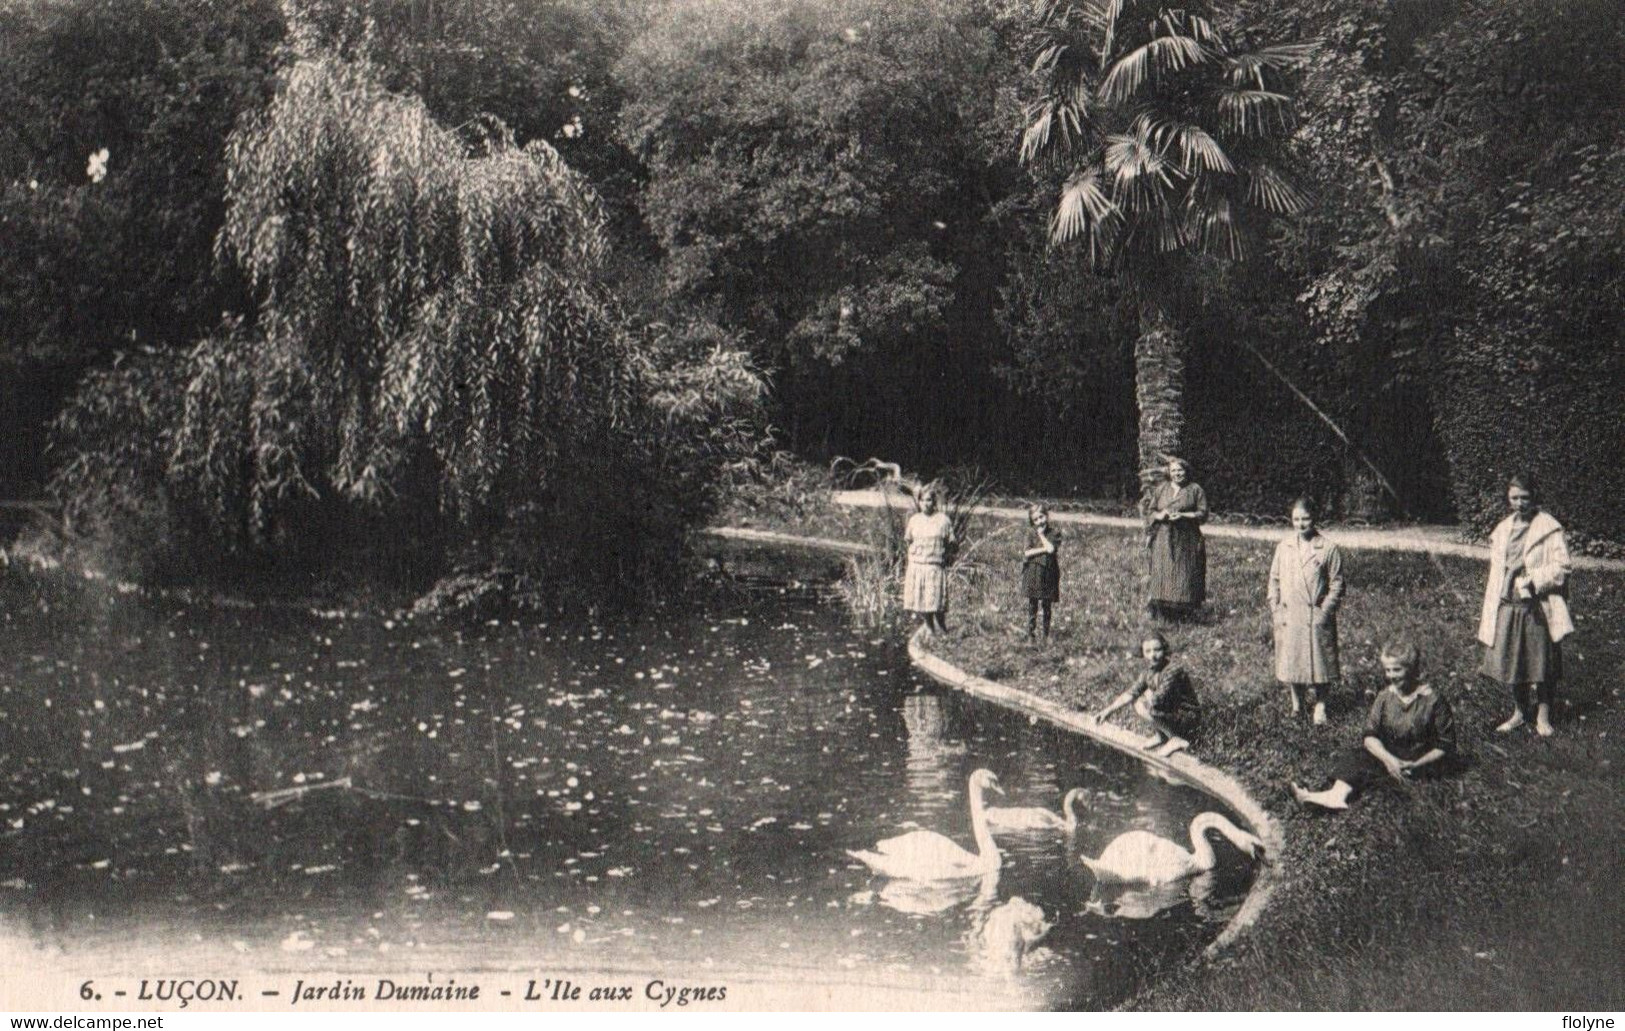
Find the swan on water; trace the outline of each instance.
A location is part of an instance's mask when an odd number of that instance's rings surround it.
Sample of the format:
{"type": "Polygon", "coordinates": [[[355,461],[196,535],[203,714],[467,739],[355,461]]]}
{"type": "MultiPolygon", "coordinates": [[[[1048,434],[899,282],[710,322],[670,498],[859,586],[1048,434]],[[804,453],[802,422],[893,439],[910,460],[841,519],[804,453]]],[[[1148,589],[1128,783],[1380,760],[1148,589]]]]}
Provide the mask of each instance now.
{"type": "Polygon", "coordinates": [[[921,830],[879,841],[873,851],[847,851],[848,855],[862,862],[877,873],[897,879],[927,881],[979,877],[999,868],[1001,856],[988,828],[983,797],[984,790],[1004,794],[996,777],[990,770],[980,769],[971,774],[968,783],[969,808],[977,852],[968,851],[943,834],[921,830]]]}
{"type": "Polygon", "coordinates": [[[1060,815],[1041,807],[991,807],[986,810],[986,816],[989,826],[995,833],[1028,830],[1061,830],[1070,834],[1075,832],[1079,821],[1075,806],[1089,794],[1084,788],[1073,788],[1063,796],[1060,815]]]}
{"type": "Polygon", "coordinates": [[[1145,831],[1130,831],[1119,836],[1110,843],[1097,859],[1079,856],[1100,883],[1141,884],[1159,884],[1177,880],[1213,869],[1217,861],[1213,848],[1206,838],[1207,832],[1216,830],[1236,846],[1255,858],[1262,853],[1263,843],[1258,837],[1242,830],[1219,813],[1208,812],[1193,818],[1189,830],[1192,847],[1188,850],[1176,843],[1145,831]]]}

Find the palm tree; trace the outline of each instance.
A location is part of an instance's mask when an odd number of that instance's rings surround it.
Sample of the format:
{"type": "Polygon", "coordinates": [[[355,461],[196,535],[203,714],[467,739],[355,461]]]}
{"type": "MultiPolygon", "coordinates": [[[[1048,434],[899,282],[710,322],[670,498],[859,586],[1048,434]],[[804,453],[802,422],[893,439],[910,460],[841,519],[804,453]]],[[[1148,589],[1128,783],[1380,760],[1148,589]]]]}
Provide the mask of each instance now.
{"type": "Polygon", "coordinates": [[[1049,226],[1052,244],[1080,242],[1097,268],[1115,273],[1136,298],[1140,326],[1135,351],[1141,487],[1151,489],[1167,455],[1181,453],[1186,339],[1177,318],[1195,264],[1204,256],[1231,261],[1245,256],[1248,236],[1261,219],[1300,212],[1307,202],[1281,170],[1292,114],[1285,76],[1310,56],[1314,44],[1293,43],[1241,50],[1224,37],[1201,0],[1047,0],[1038,26],[1033,72],[1042,81],[1042,95],[1031,105],[1020,160],[1056,180],[1060,195],[1049,226]]]}

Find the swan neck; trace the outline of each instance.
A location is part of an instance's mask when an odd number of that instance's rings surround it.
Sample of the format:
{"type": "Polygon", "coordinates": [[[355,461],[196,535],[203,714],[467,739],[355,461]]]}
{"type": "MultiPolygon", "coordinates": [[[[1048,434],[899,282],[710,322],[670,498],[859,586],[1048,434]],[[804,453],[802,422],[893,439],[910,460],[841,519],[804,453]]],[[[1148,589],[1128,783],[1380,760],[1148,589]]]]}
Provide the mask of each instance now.
{"type": "Polygon", "coordinates": [[[1000,855],[988,826],[982,788],[973,782],[969,791],[972,829],[979,856],[985,861],[991,857],[991,865],[997,867],[1000,861],[1000,855]]]}
{"type": "Polygon", "coordinates": [[[1080,793],[1075,790],[1067,793],[1062,802],[1062,815],[1066,831],[1070,833],[1076,831],[1079,822],[1079,818],[1076,806],[1081,801],[1082,797],[1080,793]]]}
{"type": "Polygon", "coordinates": [[[1247,849],[1249,836],[1224,816],[1214,813],[1205,813],[1194,818],[1190,826],[1193,860],[1196,869],[1203,871],[1212,870],[1217,864],[1215,852],[1207,837],[1208,830],[1216,830],[1237,847],[1247,849]]]}

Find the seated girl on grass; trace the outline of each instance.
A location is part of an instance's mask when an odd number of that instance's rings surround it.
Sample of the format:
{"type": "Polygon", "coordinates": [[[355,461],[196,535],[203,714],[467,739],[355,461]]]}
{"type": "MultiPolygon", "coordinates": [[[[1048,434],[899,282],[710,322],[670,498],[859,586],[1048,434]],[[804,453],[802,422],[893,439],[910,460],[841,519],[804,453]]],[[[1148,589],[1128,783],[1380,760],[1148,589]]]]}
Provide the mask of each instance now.
{"type": "Polygon", "coordinates": [[[1447,701],[1427,685],[1419,683],[1420,657],[1417,647],[1408,641],[1386,643],[1380,655],[1387,686],[1379,693],[1366,719],[1361,747],[1348,749],[1334,763],[1331,786],[1313,793],[1294,783],[1291,790],[1300,803],[1339,810],[1385,774],[1400,783],[1443,769],[1439,764],[1457,750],[1453,714],[1447,701]]]}
{"type": "Polygon", "coordinates": [[[1141,641],[1141,653],[1147,667],[1132,685],[1093,717],[1096,723],[1102,722],[1116,711],[1132,703],[1134,712],[1152,726],[1154,732],[1143,741],[1142,747],[1165,756],[1187,747],[1199,728],[1200,716],[1199,704],[1189,676],[1183,667],[1170,662],[1171,650],[1166,639],[1159,633],[1152,632],[1141,641]]]}

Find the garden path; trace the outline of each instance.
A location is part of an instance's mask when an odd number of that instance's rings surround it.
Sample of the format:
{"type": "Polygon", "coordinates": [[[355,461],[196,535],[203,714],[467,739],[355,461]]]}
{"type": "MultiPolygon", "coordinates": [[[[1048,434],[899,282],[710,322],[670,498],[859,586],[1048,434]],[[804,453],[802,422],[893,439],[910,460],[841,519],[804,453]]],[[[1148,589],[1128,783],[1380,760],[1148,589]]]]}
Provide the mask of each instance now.
{"type": "MultiPolygon", "coordinates": [[[[1334,525],[1325,528],[1328,536],[1342,548],[1416,552],[1437,555],[1448,555],[1488,561],[1489,549],[1483,545],[1460,541],[1456,528],[1430,525],[1414,525],[1399,527],[1339,527],[1334,525]]],[[[1101,526],[1125,529],[1141,529],[1144,523],[1138,518],[1066,511],[1058,503],[1050,512],[1051,521],[1061,524],[1101,526]]],[[[1210,522],[1203,528],[1206,536],[1271,541],[1279,541],[1286,527],[1237,525],[1210,522]]],[[[902,496],[875,490],[832,491],[832,499],[837,504],[852,507],[907,507],[908,503],[902,496]]],[[[1572,563],[1575,568],[1625,571],[1625,560],[1573,556],[1572,563]]],[[[1026,511],[1023,507],[980,505],[972,509],[977,514],[1015,520],[1026,520],[1026,511]]]]}

